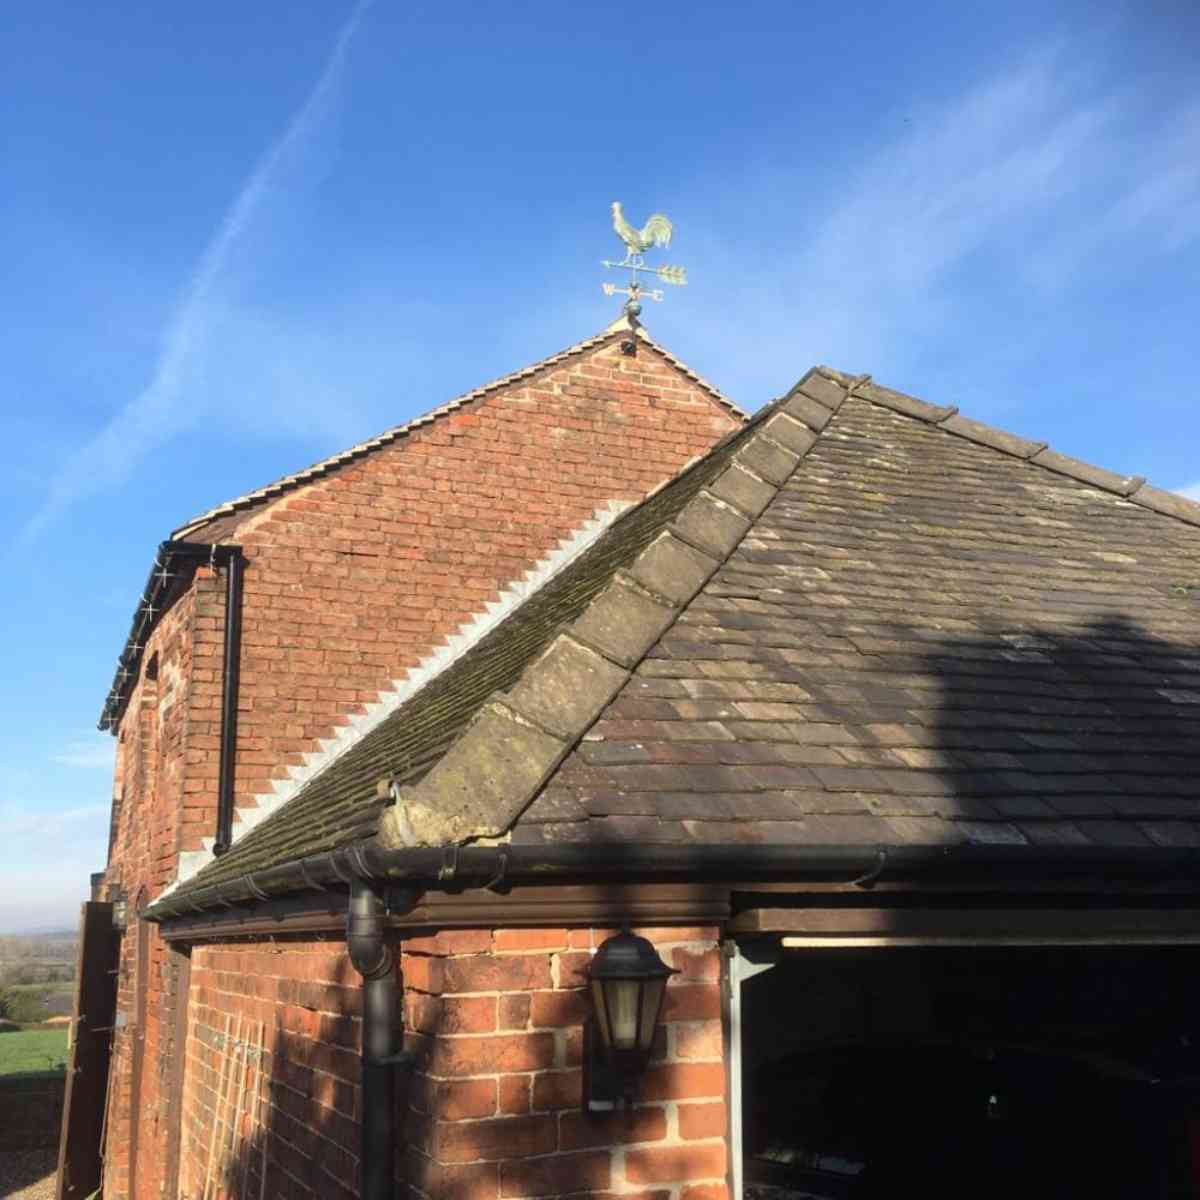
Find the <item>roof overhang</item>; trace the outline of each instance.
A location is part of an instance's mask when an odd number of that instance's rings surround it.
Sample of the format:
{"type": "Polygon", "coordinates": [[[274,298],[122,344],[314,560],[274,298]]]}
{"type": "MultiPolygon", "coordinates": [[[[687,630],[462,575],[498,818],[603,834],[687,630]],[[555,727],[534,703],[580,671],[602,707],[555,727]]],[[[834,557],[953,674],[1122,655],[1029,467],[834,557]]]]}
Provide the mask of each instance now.
{"type": "Polygon", "coordinates": [[[1200,893],[1200,848],[1003,845],[873,846],[806,845],[774,846],[688,846],[618,843],[594,845],[513,845],[385,849],[372,839],[327,853],[271,867],[182,895],[167,895],[151,905],[144,916],[158,922],[267,901],[299,893],[343,888],[356,878],[384,887],[421,891],[503,890],[515,884],[555,884],[578,881],[624,883],[694,880],[729,883],[826,881],[850,885],[867,892],[883,883],[909,883],[915,888],[985,882],[998,894],[1038,880],[1058,884],[1071,877],[1100,881],[1110,887],[1123,880],[1144,884],[1172,880],[1200,893]]]}

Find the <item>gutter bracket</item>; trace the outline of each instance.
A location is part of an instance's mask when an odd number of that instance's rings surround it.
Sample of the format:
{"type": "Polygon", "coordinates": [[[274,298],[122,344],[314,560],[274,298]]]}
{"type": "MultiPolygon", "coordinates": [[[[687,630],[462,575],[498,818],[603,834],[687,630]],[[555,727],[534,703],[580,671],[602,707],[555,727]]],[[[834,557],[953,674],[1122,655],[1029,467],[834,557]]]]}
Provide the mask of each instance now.
{"type": "Polygon", "coordinates": [[[456,879],[458,871],[459,846],[451,846],[443,850],[442,863],[438,871],[437,878],[439,882],[452,882],[456,879]]]}
{"type": "Polygon", "coordinates": [[[886,868],[888,860],[888,852],[886,847],[880,846],[877,850],[876,862],[868,871],[851,881],[852,886],[856,886],[869,891],[883,874],[886,868]]]}

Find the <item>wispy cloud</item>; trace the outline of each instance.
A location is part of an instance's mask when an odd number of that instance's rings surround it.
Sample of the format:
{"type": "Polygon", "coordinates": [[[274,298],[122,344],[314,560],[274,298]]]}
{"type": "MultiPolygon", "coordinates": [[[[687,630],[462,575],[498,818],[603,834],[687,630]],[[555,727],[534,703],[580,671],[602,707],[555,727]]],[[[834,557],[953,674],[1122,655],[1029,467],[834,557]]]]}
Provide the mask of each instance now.
{"type": "Polygon", "coordinates": [[[5,830],[4,843],[0,850],[0,932],[51,926],[73,928],[77,924],[80,902],[87,899],[89,874],[104,867],[104,849],[109,817],[109,804],[97,802],[54,811],[37,808],[37,791],[22,786],[23,801],[0,803],[0,827],[5,830]]]}
{"type": "Polygon", "coordinates": [[[1193,500],[1200,501],[1200,480],[1196,482],[1179,489],[1177,489],[1179,494],[1185,497],[1193,500]]]}
{"type": "Polygon", "coordinates": [[[0,808],[0,817],[3,821],[6,839],[28,839],[34,841],[67,832],[78,832],[82,826],[91,830],[99,818],[108,818],[111,806],[106,803],[95,803],[72,808],[46,811],[33,808],[0,808]]]}
{"type": "Polygon", "coordinates": [[[251,234],[268,207],[287,191],[280,186],[287,173],[296,167],[318,132],[342,75],[350,44],[373,0],[360,0],[338,34],[318,80],[285,129],[255,165],[204,252],[178,308],[164,332],[161,352],[149,385],[114,416],[103,429],[69,459],[52,480],[45,503],[23,529],[26,539],[36,536],[65,508],[124,479],[142,458],[197,421],[204,414],[178,402],[191,377],[203,369],[214,328],[224,319],[235,302],[227,293],[232,277],[252,251],[251,234]]]}
{"type": "MultiPolygon", "coordinates": [[[[1200,238],[1200,110],[1149,113],[1135,92],[1106,89],[1104,65],[1051,46],[948,99],[914,108],[901,133],[885,139],[849,171],[813,163],[802,172],[770,170],[739,178],[737,197],[769,196],[769,218],[782,225],[779,208],[790,197],[793,213],[791,230],[746,227],[755,235],[732,242],[715,229],[703,236],[707,273],[723,280],[716,305],[695,324],[698,344],[714,345],[759,398],[766,398],[813,360],[865,371],[910,367],[928,346],[943,360],[958,341],[981,346],[980,313],[996,332],[990,365],[1036,357],[1047,321],[1034,314],[1055,315],[1061,293],[1136,272],[1149,255],[1173,253],[1200,238]],[[1000,334],[1008,307],[1014,314],[1011,333],[1000,334]]],[[[922,360],[919,372],[927,387],[937,383],[938,364],[922,360]]]]}
{"type": "Polygon", "coordinates": [[[89,898],[89,873],[102,869],[105,863],[86,853],[59,854],[34,862],[28,861],[4,866],[5,887],[0,897],[0,934],[51,928],[72,929],[77,928],[81,903],[89,898]]]}
{"type": "Polygon", "coordinates": [[[90,769],[100,769],[111,772],[114,764],[115,744],[113,737],[103,734],[93,735],[72,739],[58,752],[51,756],[52,761],[62,765],[90,769]]]}

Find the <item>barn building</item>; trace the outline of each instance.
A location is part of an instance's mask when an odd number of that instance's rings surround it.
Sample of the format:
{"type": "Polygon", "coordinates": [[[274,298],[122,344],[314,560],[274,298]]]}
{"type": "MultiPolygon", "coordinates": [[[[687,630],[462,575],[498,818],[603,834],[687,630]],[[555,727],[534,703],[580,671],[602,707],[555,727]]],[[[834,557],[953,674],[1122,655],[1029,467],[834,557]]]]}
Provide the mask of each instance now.
{"type": "MultiPolygon", "coordinates": [[[[95,963],[111,955],[118,984],[111,1034],[80,1027],[80,1063],[111,1053],[101,1159],[106,1197],[408,1197],[435,1200],[740,1200],[744,1197],[1200,1196],[1200,971],[1200,638],[1200,506],[860,378],[817,367],[752,418],[625,320],[589,340],[325,462],[196,518],[162,545],[103,717],[120,741],[109,864],[88,913],[95,963]]],[[[80,1075],[66,1106],[62,1197],[87,1196],[97,1097],[80,1075]]]]}

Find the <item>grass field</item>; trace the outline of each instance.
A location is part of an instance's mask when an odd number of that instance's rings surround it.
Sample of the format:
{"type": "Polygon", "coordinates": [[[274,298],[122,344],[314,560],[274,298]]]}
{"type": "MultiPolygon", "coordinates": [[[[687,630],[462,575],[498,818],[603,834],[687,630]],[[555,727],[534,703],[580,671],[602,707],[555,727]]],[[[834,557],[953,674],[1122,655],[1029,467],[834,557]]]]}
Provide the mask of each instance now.
{"type": "Polygon", "coordinates": [[[0,1076],[21,1073],[43,1073],[49,1071],[65,1070],[67,1055],[67,1031],[63,1030],[33,1030],[0,1033],[0,1076]]]}

